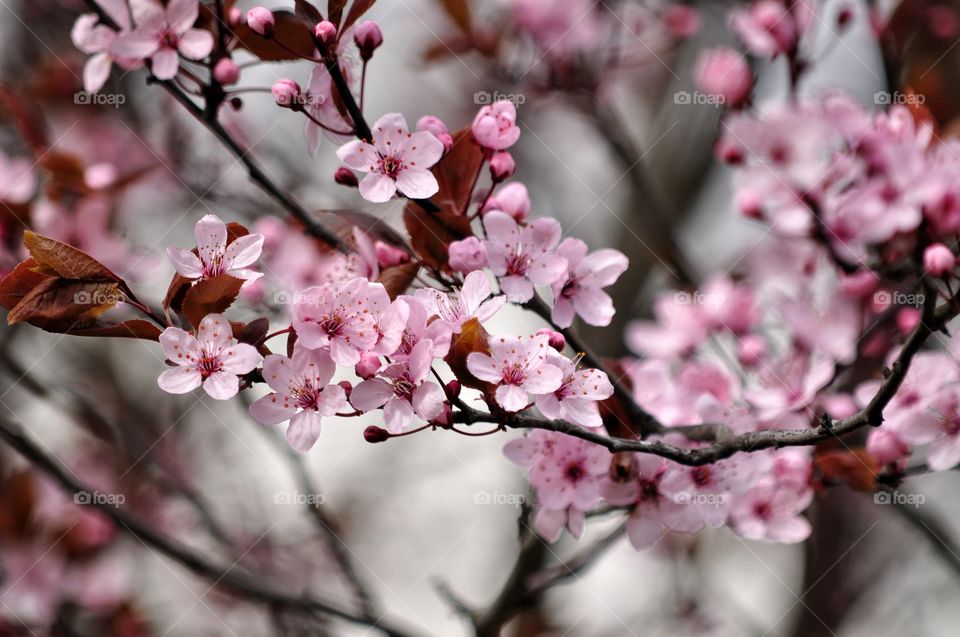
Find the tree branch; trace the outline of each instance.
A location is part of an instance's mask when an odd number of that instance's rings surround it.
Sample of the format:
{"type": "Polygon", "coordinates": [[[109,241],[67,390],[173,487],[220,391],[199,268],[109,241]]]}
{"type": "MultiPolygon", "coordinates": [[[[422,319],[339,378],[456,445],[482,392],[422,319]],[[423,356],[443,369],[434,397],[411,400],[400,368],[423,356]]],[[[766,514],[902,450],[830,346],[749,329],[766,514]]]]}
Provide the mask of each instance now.
{"type": "MultiPolygon", "coordinates": [[[[305,596],[293,596],[271,589],[232,571],[232,567],[225,569],[210,563],[176,541],[155,531],[119,508],[109,503],[94,500],[91,504],[116,523],[118,528],[137,538],[145,544],[177,562],[195,574],[250,600],[293,611],[326,614],[351,623],[376,629],[391,637],[408,637],[409,633],[379,620],[373,621],[359,616],[335,603],[305,596]]],[[[66,490],[73,493],[94,490],[74,479],[57,461],[50,457],[36,444],[23,434],[20,428],[5,418],[0,417],[0,438],[52,478],[66,490]]]]}

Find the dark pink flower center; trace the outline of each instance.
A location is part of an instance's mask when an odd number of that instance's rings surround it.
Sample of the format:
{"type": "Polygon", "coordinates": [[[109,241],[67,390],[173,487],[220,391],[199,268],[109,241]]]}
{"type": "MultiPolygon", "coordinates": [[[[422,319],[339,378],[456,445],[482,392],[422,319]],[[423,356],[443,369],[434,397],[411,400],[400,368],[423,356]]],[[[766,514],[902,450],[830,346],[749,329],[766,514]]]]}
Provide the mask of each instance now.
{"type": "Polygon", "coordinates": [[[301,384],[292,390],[290,395],[301,409],[308,409],[317,410],[319,402],[323,389],[315,387],[312,380],[304,379],[301,384]]]}
{"type": "Polygon", "coordinates": [[[378,171],[395,180],[399,174],[401,172],[406,169],[406,164],[399,158],[392,156],[381,157],[378,163],[378,171]]]}
{"type": "Polygon", "coordinates": [[[526,377],[526,373],[522,365],[516,363],[503,369],[503,383],[509,385],[522,385],[525,381],[526,377]]]}
{"type": "Polygon", "coordinates": [[[205,379],[222,369],[223,364],[219,356],[214,354],[203,353],[201,357],[196,363],[196,367],[200,372],[203,379],[205,379]]]}

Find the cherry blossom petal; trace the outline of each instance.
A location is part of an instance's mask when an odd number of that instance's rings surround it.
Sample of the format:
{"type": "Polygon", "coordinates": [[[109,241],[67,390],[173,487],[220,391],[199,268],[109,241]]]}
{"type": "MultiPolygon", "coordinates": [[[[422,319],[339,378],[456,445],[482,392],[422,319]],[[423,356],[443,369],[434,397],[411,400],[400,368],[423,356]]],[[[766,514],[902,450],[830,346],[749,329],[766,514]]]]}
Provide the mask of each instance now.
{"type": "Polygon", "coordinates": [[[566,521],[566,513],[562,510],[558,511],[541,508],[536,514],[534,522],[534,528],[539,536],[549,543],[553,543],[559,540],[564,528],[566,521]]]}
{"type": "Polygon", "coordinates": [[[556,391],[560,386],[563,380],[563,374],[561,370],[555,366],[548,364],[543,364],[538,367],[529,374],[522,385],[523,389],[531,394],[544,394],[556,391]]]}
{"type": "Polygon", "coordinates": [[[198,341],[193,335],[179,328],[170,327],[165,329],[159,338],[161,349],[165,357],[172,362],[178,365],[191,365],[193,361],[197,360],[200,354],[198,341]]]}
{"type": "Polygon", "coordinates": [[[382,407],[393,394],[391,386],[383,380],[379,379],[372,379],[363,381],[353,388],[349,399],[351,404],[357,409],[362,412],[369,412],[382,407]]]}
{"type": "Polygon", "coordinates": [[[224,255],[224,261],[230,264],[230,269],[237,269],[244,268],[251,265],[257,261],[261,254],[264,241],[264,235],[257,233],[243,236],[236,239],[227,246],[224,255]]]}
{"type": "Polygon", "coordinates": [[[204,272],[203,265],[198,256],[191,251],[172,246],[167,247],[167,254],[174,266],[177,273],[186,278],[191,279],[197,279],[202,277],[204,272]]]}
{"type": "Polygon", "coordinates": [[[585,257],[583,263],[583,269],[588,272],[585,278],[585,282],[592,287],[606,287],[614,284],[628,267],[630,260],[621,252],[614,249],[599,249],[585,257]]]}
{"type": "Polygon", "coordinates": [[[535,291],[532,282],[525,277],[517,276],[506,276],[499,279],[501,290],[506,294],[506,299],[513,303],[524,303],[532,299],[535,291]]]}
{"type": "Polygon", "coordinates": [[[286,401],[289,399],[275,393],[271,393],[253,402],[250,406],[249,411],[252,417],[260,423],[264,425],[275,425],[288,420],[297,412],[297,408],[291,405],[286,401]]]}
{"type": "Polygon", "coordinates": [[[562,257],[555,255],[547,255],[542,258],[537,260],[531,265],[526,274],[527,278],[536,285],[549,285],[564,277],[567,270],[567,261],[562,257]]]}
{"type": "Polygon", "coordinates": [[[190,29],[180,37],[178,44],[178,50],[185,57],[196,60],[201,60],[207,57],[211,52],[214,46],[214,39],[212,34],[208,31],[201,29],[190,29]]]}
{"type": "Polygon", "coordinates": [[[184,394],[192,391],[201,385],[202,381],[202,374],[194,367],[181,366],[163,372],[158,379],[158,384],[160,388],[169,393],[176,394],[184,394]]]}
{"type": "Polygon", "coordinates": [[[551,314],[551,320],[556,326],[562,329],[568,328],[572,325],[575,314],[574,309],[574,303],[569,299],[561,297],[555,299],[551,314]]]}
{"type": "Polygon", "coordinates": [[[270,388],[281,394],[287,394],[292,386],[294,377],[291,368],[290,361],[287,357],[276,354],[272,354],[265,357],[263,361],[263,376],[270,388]]]}
{"type": "Polygon", "coordinates": [[[233,337],[232,328],[224,316],[219,314],[209,314],[202,320],[198,329],[198,340],[202,348],[209,352],[216,353],[221,351],[232,341],[233,337]]]}
{"type": "Polygon", "coordinates": [[[960,436],[944,436],[930,444],[928,451],[927,459],[930,469],[934,471],[941,471],[953,468],[960,463],[960,436]]]}
{"type": "Polygon", "coordinates": [[[371,172],[375,170],[377,162],[379,158],[376,148],[370,144],[359,140],[353,140],[339,147],[336,153],[338,157],[344,165],[351,169],[363,172],[371,172]]]}
{"type": "Polygon", "coordinates": [[[421,418],[428,421],[438,416],[443,410],[443,406],[445,399],[444,391],[437,384],[430,382],[425,382],[415,389],[412,395],[411,403],[416,414],[421,418]]]}
{"type": "Polygon", "coordinates": [[[565,413],[566,419],[575,424],[587,427],[597,427],[602,426],[603,422],[600,415],[598,403],[594,400],[586,400],[573,397],[569,397],[562,402],[563,409],[565,413]]]}
{"type": "Polygon", "coordinates": [[[374,124],[372,129],[377,150],[384,156],[392,155],[402,147],[408,135],[408,129],[406,121],[403,115],[399,113],[387,113],[378,119],[374,124]]]}
{"type": "Polygon", "coordinates": [[[199,15],[199,2],[196,0],[169,0],[166,9],[165,19],[171,30],[178,34],[183,34],[194,25],[199,15]]]}
{"type": "Polygon", "coordinates": [[[160,80],[169,80],[176,76],[179,66],[179,60],[175,49],[162,47],[151,56],[151,70],[154,76],[160,80]]]}
{"type": "Polygon", "coordinates": [[[222,370],[229,373],[241,375],[248,373],[257,367],[263,359],[261,355],[257,352],[256,348],[248,344],[240,343],[222,350],[220,356],[223,363],[222,370]]]}
{"type": "Polygon", "coordinates": [[[129,33],[123,34],[115,38],[110,45],[109,53],[115,58],[123,58],[140,60],[148,57],[155,53],[159,47],[159,43],[156,37],[150,33],[133,31],[129,33]]]}
{"type": "Polygon", "coordinates": [[[403,170],[397,175],[396,188],[402,193],[408,197],[415,199],[426,199],[436,194],[439,190],[439,185],[436,178],[432,172],[426,169],[412,168],[408,168],[403,170]]]}
{"type": "Polygon", "coordinates": [[[501,385],[496,388],[495,396],[498,403],[505,410],[511,412],[517,412],[522,410],[527,406],[528,400],[527,392],[515,385],[501,385]]]}
{"type": "Polygon", "coordinates": [[[412,422],[414,415],[414,411],[412,405],[406,400],[398,398],[393,398],[387,402],[384,408],[384,420],[389,432],[394,433],[399,433],[407,429],[412,422]]]}
{"type": "Polygon", "coordinates": [[[630,518],[627,524],[627,535],[630,542],[633,547],[638,550],[643,550],[651,547],[658,542],[665,531],[656,515],[652,515],[650,511],[641,511],[638,509],[630,518]]]}
{"type": "Polygon", "coordinates": [[[324,416],[334,415],[347,409],[348,405],[345,389],[338,385],[327,385],[323,390],[319,398],[317,405],[320,414],[324,416]]]}
{"type": "Polygon", "coordinates": [[[287,439],[290,445],[296,450],[304,453],[310,450],[315,444],[321,432],[322,418],[319,413],[311,409],[302,411],[291,418],[286,434],[287,439]]]}
{"type": "Polygon", "coordinates": [[[502,371],[491,356],[477,352],[473,352],[468,355],[467,360],[467,366],[470,373],[480,380],[491,383],[499,383],[502,379],[502,371]]]}
{"type": "Polygon", "coordinates": [[[572,302],[579,316],[588,324],[595,326],[605,326],[609,325],[615,313],[615,309],[612,300],[607,293],[597,288],[582,288],[572,302]]]}
{"type": "Polygon", "coordinates": [[[465,277],[463,285],[460,291],[460,298],[462,298],[469,314],[474,314],[483,302],[490,296],[491,290],[490,284],[487,274],[481,271],[475,271],[470,273],[465,277]]]}
{"type": "Polygon", "coordinates": [[[383,203],[388,201],[395,195],[397,185],[395,181],[386,175],[379,173],[370,173],[362,179],[359,185],[359,189],[361,196],[365,199],[374,203],[383,203]]]}
{"type": "Polygon", "coordinates": [[[239,389],[239,377],[235,374],[224,371],[219,371],[212,374],[203,381],[203,387],[207,394],[213,398],[219,400],[226,400],[231,398],[236,395],[239,389]]]}
{"type": "Polygon", "coordinates": [[[408,166],[413,166],[420,169],[426,169],[437,163],[443,154],[445,145],[431,133],[426,131],[413,132],[405,142],[403,149],[403,156],[408,166]]]}

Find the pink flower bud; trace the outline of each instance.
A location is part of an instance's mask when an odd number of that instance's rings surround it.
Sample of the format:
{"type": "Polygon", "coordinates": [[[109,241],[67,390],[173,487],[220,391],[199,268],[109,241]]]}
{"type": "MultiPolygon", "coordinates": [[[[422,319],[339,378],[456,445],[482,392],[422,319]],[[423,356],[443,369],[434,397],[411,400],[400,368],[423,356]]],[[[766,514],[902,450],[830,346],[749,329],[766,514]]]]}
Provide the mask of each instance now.
{"type": "Polygon", "coordinates": [[[519,224],[525,220],[531,209],[531,202],[527,187],[522,182],[512,182],[499,189],[495,195],[489,198],[483,208],[482,213],[485,214],[492,210],[499,210],[511,215],[519,224]]]}
{"type": "Polygon", "coordinates": [[[867,438],[866,449],[880,464],[887,464],[894,463],[903,458],[909,453],[909,446],[905,443],[893,432],[887,429],[880,429],[872,430],[867,438]]]}
{"type": "Polygon", "coordinates": [[[865,298],[874,293],[879,286],[880,281],[876,274],[870,271],[864,271],[841,277],[840,285],[842,292],[847,296],[854,299],[860,299],[865,298]]]}
{"type": "Polygon", "coordinates": [[[453,424],[452,409],[449,403],[444,403],[440,414],[429,421],[429,424],[447,428],[453,424]]]}
{"type": "Polygon", "coordinates": [[[365,61],[369,60],[372,56],[374,51],[382,44],[383,40],[382,31],[376,22],[368,20],[360,23],[356,28],[354,32],[354,40],[360,52],[361,59],[365,61]]]}
{"type": "Polygon", "coordinates": [[[676,4],[667,8],[663,16],[664,24],[669,32],[676,38],[689,38],[696,34],[700,27],[701,22],[699,13],[692,6],[681,4],[676,4]]]}
{"type": "Polygon", "coordinates": [[[334,180],[339,184],[350,187],[357,187],[359,182],[355,174],[349,169],[345,167],[339,167],[334,174],[334,180]]]}
{"type": "Polygon", "coordinates": [[[852,21],[855,16],[856,11],[854,7],[849,5],[841,8],[837,15],[837,24],[840,29],[846,28],[852,21]]]}
{"type": "Polygon", "coordinates": [[[547,328],[538,329],[537,335],[546,335],[548,338],[548,343],[550,346],[558,351],[562,352],[566,345],[566,341],[564,335],[557,331],[547,328]]]}
{"type": "Polygon", "coordinates": [[[375,241],[375,250],[378,262],[381,268],[388,267],[411,261],[409,253],[402,249],[381,241],[375,241]]]}
{"type": "Polygon", "coordinates": [[[230,27],[234,28],[238,27],[242,24],[243,18],[243,14],[242,10],[236,7],[232,7],[229,11],[227,17],[227,22],[230,27]]]}
{"type": "Polygon", "coordinates": [[[461,385],[459,381],[455,379],[453,379],[446,384],[444,388],[445,393],[449,400],[453,400],[459,397],[461,390],[461,385]]]}
{"type": "Polygon", "coordinates": [[[715,145],[714,150],[714,155],[718,160],[731,165],[738,165],[742,164],[745,158],[743,148],[736,142],[725,136],[720,138],[715,145]]]}
{"type": "Polygon", "coordinates": [[[337,33],[337,27],[331,22],[327,20],[323,20],[315,25],[314,33],[321,42],[325,44],[330,44],[335,40],[337,33]]]}
{"type": "Polygon", "coordinates": [[[742,191],[736,195],[736,202],[741,212],[745,217],[753,219],[762,219],[764,215],[763,202],[762,198],[756,193],[746,191],[742,191]]]}
{"type": "Polygon", "coordinates": [[[920,322],[920,312],[915,308],[903,308],[896,314],[896,324],[899,330],[902,334],[906,335],[913,331],[920,322]]]}
{"type": "Polygon", "coordinates": [[[506,151],[500,151],[495,153],[490,160],[490,169],[491,177],[496,184],[507,179],[513,175],[516,169],[516,164],[510,153],[506,151]]]}
{"type": "Polygon", "coordinates": [[[741,104],[749,95],[753,82],[753,77],[746,59],[738,52],[728,47],[718,47],[704,52],[697,62],[695,74],[697,85],[702,91],[722,98],[725,105],[730,108],[734,108],[741,104]]]}
{"type": "Polygon", "coordinates": [[[392,436],[389,432],[382,428],[377,426],[368,426],[364,431],[364,438],[369,443],[380,443],[387,440],[392,436]]]}
{"type": "Polygon", "coordinates": [[[425,115],[419,119],[416,125],[416,130],[429,132],[439,139],[442,134],[448,134],[449,132],[448,128],[442,120],[435,116],[429,115],[425,115]]]}
{"type": "Polygon", "coordinates": [[[934,276],[943,276],[951,273],[956,266],[956,258],[948,247],[941,243],[929,245],[924,251],[923,260],[924,270],[928,273],[934,276]]]}
{"type": "Polygon", "coordinates": [[[236,83],[240,76],[240,69],[237,64],[233,62],[230,58],[222,58],[215,66],[213,72],[213,76],[216,81],[223,85],[230,85],[236,83]]]}
{"type": "Polygon", "coordinates": [[[301,88],[298,83],[290,79],[283,78],[273,84],[271,91],[277,104],[282,107],[291,108],[295,108],[299,106],[301,94],[301,88]]]}
{"type": "Polygon", "coordinates": [[[343,380],[337,383],[344,391],[348,399],[352,392],[353,388],[352,384],[348,380],[343,380]]]}
{"type": "Polygon", "coordinates": [[[369,379],[375,376],[381,367],[381,362],[379,357],[372,354],[364,354],[361,358],[360,362],[355,365],[355,373],[360,377],[364,379],[369,379]]]}
{"type": "Polygon", "coordinates": [[[767,353],[767,345],[765,339],[757,335],[745,335],[739,342],[737,350],[737,358],[741,365],[748,368],[752,367],[759,363],[767,353]]]}
{"type": "Polygon", "coordinates": [[[268,9],[258,6],[249,10],[247,14],[247,24],[251,30],[265,37],[272,37],[274,32],[275,22],[274,16],[268,9]]]}

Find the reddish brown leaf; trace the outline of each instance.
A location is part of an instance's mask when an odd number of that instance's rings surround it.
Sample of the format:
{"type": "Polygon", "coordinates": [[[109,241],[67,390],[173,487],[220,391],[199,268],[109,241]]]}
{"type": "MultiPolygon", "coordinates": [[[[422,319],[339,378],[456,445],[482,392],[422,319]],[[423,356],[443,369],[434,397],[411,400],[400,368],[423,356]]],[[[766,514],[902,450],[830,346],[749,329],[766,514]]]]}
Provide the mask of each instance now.
{"type": "Polygon", "coordinates": [[[269,319],[261,317],[243,325],[236,337],[239,342],[254,345],[258,345],[267,334],[269,329],[269,319]]]}
{"type": "Polygon", "coordinates": [[[53,278],[48,275],[35,271],[39,264],[31,257],[19,264],[0,281],[0,304],[9,311],[29,292],[44,281],[53,278]]]}
{"type": "Polygon", "coordinates": [[[197,328],[205,316],[212,313],[222,313],[237,299],[243,280],[224,274],[216,277],[199,281],[187,290],[184,297],[182,308],[182,313],[193,326],[197,328]]]}
{"type": "Polygon", "coordinates": [[[273,11],[275,22],[274,37],[267,39],[251,30],[245,24],[233,30],[237,37],[239,46],[249,51],[263,61],[284,61],[300,59],[300,56],[307,57],[313,57],[315,53],[315,47],[310,29],[298,16],[288,11],[273,11]],[[276,40],[282,41],[287,49],[277,45],[276,40]]]}
{"type": "MultiPolygon", "coordinates": [[[[190,287],[193,281],[175,273],[173,277],[163,300],[163,306],[165,310],[172,310],[178,313],[182,313],[182,306],[185,294],[190,287]]],[[[227,246],[238,238],[249,234],[249,230],[241,224],[234,222],[226,223],[227,233],[227,246]]],[[[197,256],[198,250],[195,248],[191,251],[197,256]]]]}
{"type": "Polygon", "coordinates": [[[89,281],[105,281],[122,282],[121,278],[112,272],[101,263],[78,249],[50,238],[25,230],[23,237],[24,244],[33,258],[41,267],[66,279],[71,279],[89,281]]]}
{"type": "Polygon", "coordinates": [[[118,323],[99,323],[88,326],[80,326],[66,330],[64,333],[78,336],[130,338],[146,340],[158,341],[162,332],[154,323],[141,319],[132,319],[118,323]]]}
{"type": "Polygon", "coordinates": [[[343,11],[347,3],[347,0],[328,0],[328,19],[335,24],[339,24],[343,15],[343,11]]]}
{"type": "Polygon", "coordinates": [[[418,204],[411,202],[404,209],[404,222],[411,239],[413,249],[423,262],[436,269],[445,269],[448,259],[448,247],[451,242],[473,235],[469,220],[464,216],[445,213],[432,214],[423,210],[418,204]]]}
{"type": "Polygon", "coordinates": [[[431,200],[439,206],[444,212],[452,214],[463,214],[467,207],[475,183],[483,163],[483,149],[474,140],[472,130],[468,127],[453,133],[454,147],[431,169],[439,182],[439,191],[431,200]]]}
{"type": "Polygon", "coordinates": [[[52,200],[57,200],[69,195],[82,195],[88,193],[90,190],[85,181],[85,164],[79,157],[66,153],[52,150],[43,155],[39,161],[40,166],[50,173],[50,178],[46,185],[46,193],[52,200]]]}
{"type": "Polygon", "coordinates": [[[373,5],[376,0],[354,0],[350,7],[346,17],[338,29],[338,33],[342,34],[360,19],[373,5]]]}
{"type": "Polygon", "coordinates": [[[420,268],[419,263],[409,262],[392,266],[381,270],[378,282],[383,284],[388,294],[392,300],[407,291],[418,273],[420,268]]]}
{"type": "Polygon", "coordinates": [[[879,468],[877,461],[865,449],[860,448],[852,450],[841,449],[818,451],[814,460],[816,466],[825,477],[848,484],[853,490],[871,492],[876,489],[876,481],[879,468]]]}
{"type": "Polygon", "coordinates": [[[48,278],[24,295],[8,314],[8,324],[27,322],[52,332],[65,332],[79,323],[91,320],[114,306],[124,298],[116,282],[100,281],[82,281],[54,278],[48,278]]]}
{"type": "Polygon", "coordinates": [[[474,377],[467,368],[466,360],[469,354],[476,352],[486,353],[490,350],[488,345],[489,335],[476,318],[472,318],[463,324],[460,334],[453,335],[450,349],[445,359],[458,380],[465,386],[480,390],[487,393],[492,389],[491,385],[474,377]]]}

